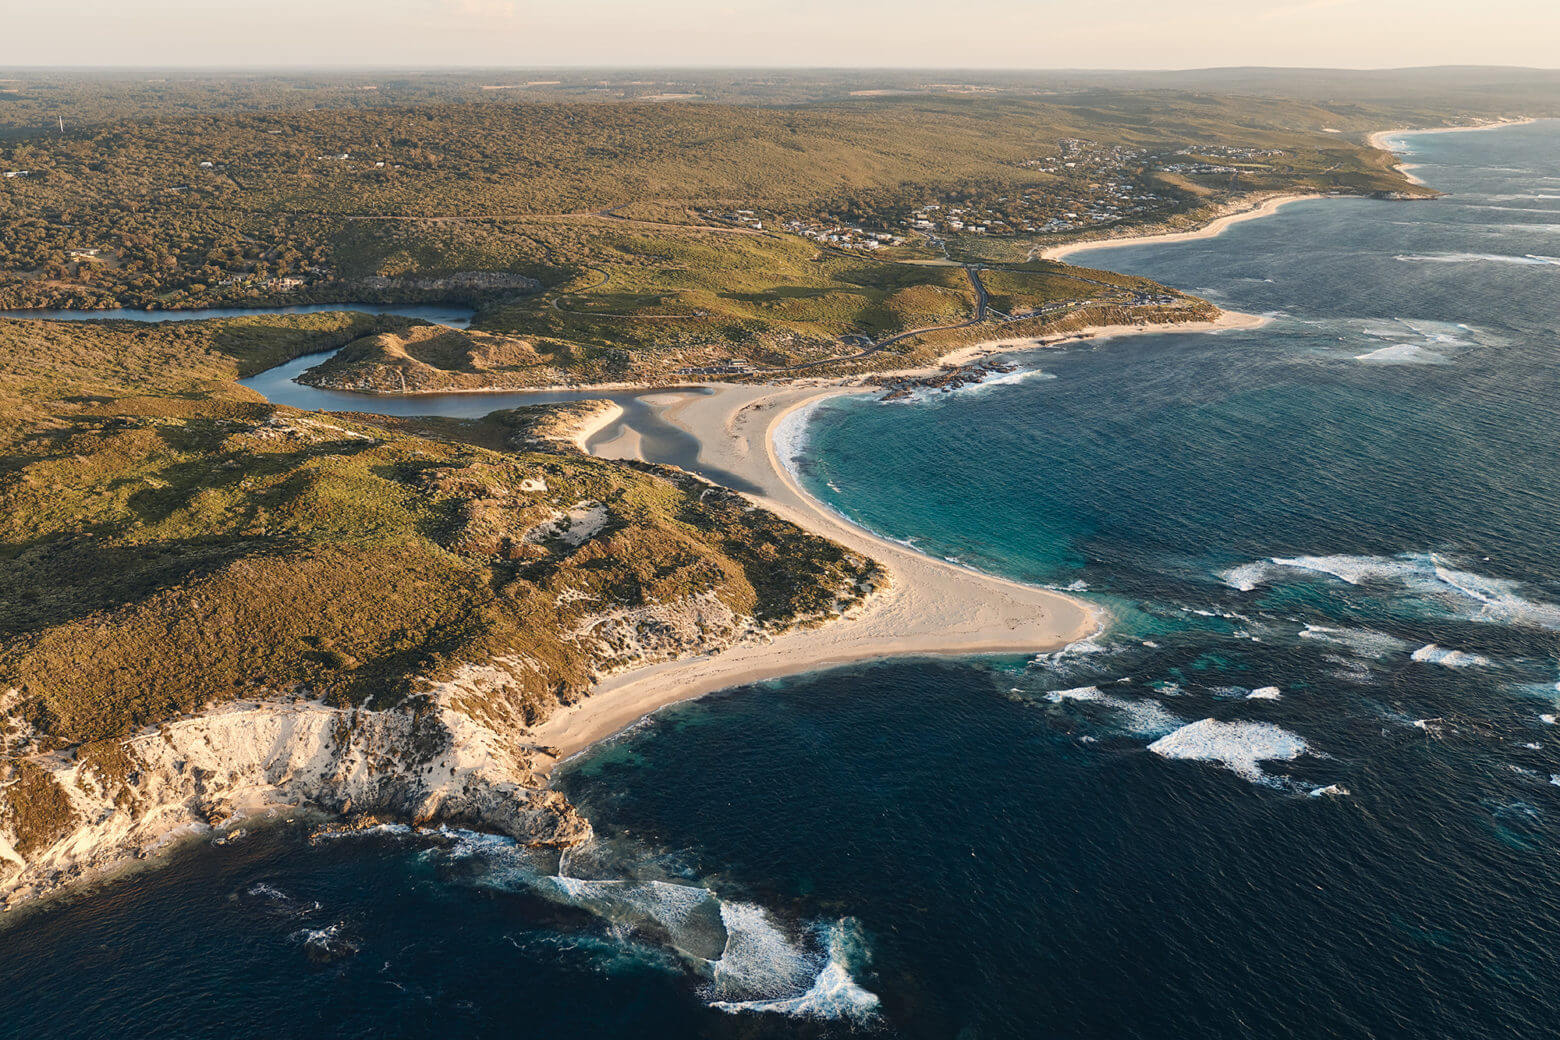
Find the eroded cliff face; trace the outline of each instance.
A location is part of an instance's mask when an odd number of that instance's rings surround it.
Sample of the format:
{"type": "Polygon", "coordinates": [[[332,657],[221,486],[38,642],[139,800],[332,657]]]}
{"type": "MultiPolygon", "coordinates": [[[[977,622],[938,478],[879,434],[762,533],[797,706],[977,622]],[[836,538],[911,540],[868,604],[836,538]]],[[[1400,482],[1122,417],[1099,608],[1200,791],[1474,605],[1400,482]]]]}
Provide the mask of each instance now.
{"type": "MultiPolygon", "coordinates": [[[[334,706],[308,699],[232,701],[132,735],[53,751],[16,710],[25,701],[15,688],[0,693],[0,906],[9,906],[156,855],[181,839],[217,834],[247,819],[307,810],[336,814],[372,813],[420,825],[452,823],[505,834],[534,846],[565,847],[588,841],[592,828],[561,793],[547,788],[531,765],[539,748],[529,737],[536,706],[525,692],[546,669],[544,663],[519,654],[461,668],[389,710],[334,706]]],[[[595,662],[589,681],[651,663],[715,652],[858,609],[874,589],[868,582],[842,584],[829,608],[777,624],[736,612],[710,592],[632,609],[616,607],[585,614],[567,637],[595,662]]],[[[559,690],[562,703],[577,701],[587,689],[559,690]]]]}
{"type": "Polygon", "coordinates": [[[522,737],[490,729],[451,705],[460,694],[486,686],[500,669],[474,669],[391,712],[333,707],[310,701],[229,703],[205,713],[175,720],[121,741],[100,742],[65,753],[33,756],[8,763],[0,807],[0,900],[14,902],[38,896],[69,882],[155,854],[172,842],[266,813],[313,809],[329,813],[378,812],[416,823],[459,822],[505,833],[527,843],[565,847],[588,839],[591,829],[561,794],[543,789],[529,769],[522,737]]]}

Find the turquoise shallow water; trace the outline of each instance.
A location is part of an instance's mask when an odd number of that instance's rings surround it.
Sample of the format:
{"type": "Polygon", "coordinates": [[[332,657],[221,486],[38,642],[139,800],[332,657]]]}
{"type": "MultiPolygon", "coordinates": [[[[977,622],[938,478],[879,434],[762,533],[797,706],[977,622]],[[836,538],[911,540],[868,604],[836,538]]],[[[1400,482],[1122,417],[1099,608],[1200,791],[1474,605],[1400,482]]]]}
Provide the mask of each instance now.
{"type": "Polygon", "coordinates": [[[798,468],[810,487],[841,511],[883,533],[1006,575],[1081,590],[1114,615],[1106,635],[1054,656],[974,662],[897,661],[731,691],[665,711],[571,766],[559,781],[596,822],[603,840],[562,863],[483,836],[390,834],[315,843],[282,826],[22,919],[0,935],[0,1035],[496,1036],[565,1030],[583,1036],[1232,1037],[1534,1037],[1560,1034],[1560,747],[1551,719],[1560,709],[1560,423],[1560,125],[1544,123],[1483,133],[1411,138],[1414,160],[1448,198],[1414,205],[1348,199],[1299,204],[1201,243],[1107,251],[1077,260],[1153,276],[1275,320],[1262,331],[1128,338],[1021,357],[1027,377],[907,404],[836,400],[815,412],[798,468]]]}

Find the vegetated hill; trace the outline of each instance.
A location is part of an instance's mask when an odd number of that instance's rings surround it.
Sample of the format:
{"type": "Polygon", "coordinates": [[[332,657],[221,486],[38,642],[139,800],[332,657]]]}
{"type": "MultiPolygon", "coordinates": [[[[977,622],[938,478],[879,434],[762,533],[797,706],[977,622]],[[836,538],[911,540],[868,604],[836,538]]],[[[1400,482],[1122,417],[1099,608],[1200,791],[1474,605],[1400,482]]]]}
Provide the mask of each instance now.
{"type": "MultiPolygon", "coordinates": [[[[877,565],[680,471],[599,461],[548,443],[557,421],[548,411],[499,413],[482,421],[376,420],[361,415],[323,416],[271,405],[232,381],[240,373],[380,331],[384,321],[359,315],[318,315],[156,325],[0,321],[0,407],[11,420],[0,431],[0,768],[21,784],[0,788],[0,835],[14,848],[46,848],[80,822],[80,798],[52,794],[33,766],[52,776],[91,756],[119,761],[133,732],[232,701],[306,700],[340,712],[341,745],[364,718],[353,707],[421,720],[452,711],[508,741],[523,740],[523,726],[580,697],[600,672],[697,651],[837,613],[862,599],[877,576],[877,565]],[[486,678],[436,702],[429,691],[475,669],[486,678]]],[[[119,769],[127,806],[161,797],[119,769]]],[[[392,741],[382,762],[425,761],[392,741]]],[[[111,784],[101,811],[119,812],[111,784]]],[[[206,798],[219,802],[216,780],[207,777],[206,798]]]]}
{"type": "MultiPolygon", "coordinates": [[[[1264,98],[1091,90],[1050,98],[943,95],[868,98],[792,107],[637,103],[449,104],[190,113],[185,105],[155,100],[133,118],[32,133],[0,143],[0,167],[23,172],[0,188],[0,306],[189,306],[286,300],[473,298],[476,282],[449,279],[439,291],[382,279],[492,271],[530,276],[552,286],[588,270],[606,224],[649,233],[659,227],[722,224],[734,210],[763,211],[765,235],[782,225],[853,222],[903,235],[926,255],[942,255],[932,236],[912,229],[915,206],[971,200],[1004,221],[979,228],[994,241],[1035,243],[1040,221],[1122,190],[1137,195],[1138,204],[1094,221],[1145,224],[1244,194],[1299,188],[1353,192],[1411,190],[1384,153],[1361,146],[1356,133],[1377,123],[1367,111],[1264,98]],[[1162,176],[1160,166],[1184,166],[1187,149],[1215,150],[1197,173],[1162,176]],[[1060,161],[1063,141],[1088,145],[1090,162],[1060,161]],[[1233,165],[1218,158],[1233,150],[1265,157],[1233,165]],[[1357,131],[1353,138],[1322,132],[1323,126],[1357,131]]],[[[983,251],[967,234],[949,246],[960,255],[983,251]]]]}
{"type": "Polygon", "coordinates": [[[1385,108],[1400,122],[1432,121],[1449,116],[1487,117],[1515,112],[1560,114],[1560,74],[1553,70],[1504,67],[1449,66],[1374,70],[1237,67],[1168,71],[1080,70],[819,69],[555,68],[420,71],[401,73],[379,70],[287,72],[132,69],[100,70],[20,68],[0,71],[0,136],[56,127],[59,116],[75,127],[142,117],[336,108],[366,109],[440,103],[505,105],[586,101],[600,102],[715,103],[788,106],[935,94],[1052,98],[1084,90],[1145,91],[1211,91],[1385,108]]]}
{"type": "Polygon", "coordinates": [[[745,237],[730,243],[692,233],[657,237],[660,264],[645,264],[632,255],[599,253],[598,269],[583,288],[509,302],[481,312],[478,325],[493,331],[415,327],[363,336],[299,377],[299,382],[330,389],[393,393],[614,383],[664,384],[688,379],[857,374],[931,363],[950,348],[976,340],[1048,335],[1087,324],[1139,324],[1202,320],[1218,314],[1212,305],[1145,279],[1047,261],[973,266],[899,263],[815,248],[792,238],[745,237]],[[982,283],[990,304],[980,317],[974,279],[982,283]]]}

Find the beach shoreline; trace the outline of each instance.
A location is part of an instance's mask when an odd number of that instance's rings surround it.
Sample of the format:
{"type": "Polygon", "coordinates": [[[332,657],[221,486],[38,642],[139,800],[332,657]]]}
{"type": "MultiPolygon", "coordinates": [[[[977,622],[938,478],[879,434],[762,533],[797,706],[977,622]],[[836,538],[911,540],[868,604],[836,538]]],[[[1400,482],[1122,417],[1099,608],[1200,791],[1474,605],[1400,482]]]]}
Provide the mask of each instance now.
{"type": "MultiPolygon", "coordinates": [[[[741,476],[762,490],[748,495],[755,503],[810,531],[875,559],[890,576],[887,588],[876,590],[865,604],[833,619],[705,656],[631,669],[605,678],[588,695],[533,727],[527,739],[551,750],[536,757],[532,768],[545,777],[560,763],[621,732],[663,707],[732,687],[854,663],[898,657],[951,657],[1051,652],[1101,631],[1107,619],[1097,608],[1065,593],[1002,578],[920,553],[851,522],[805,491],[779,453],[778,434],[794,416],[831,398],[881,392],[866,376],[776,384],[709,384],[681,395],[658,414],[700,442],[702,464],[741,476]]],[[[939,365],[959,364],[993,354],[1010,354],[1096,339],[1177,332],[1200,333],[1262,327],[1268,318],[1230,311],[1207,323],[1093,326],[1047,337],[992,341],[959,348],[940,359],[939,365]]],[[[627,428],[608,442],[591,444],[590,453],[605,458],[647,461],[637,432],[627,428]]],[[[610,425],[592,425],[577,444],[610,425]]],[[[934,366],[900,374],[937,373],[934,366]]]]}
{"type": "Polygon", "coordinates": [[[1090,250],[1124,248],[1146,245],[1170,244],[1214,238],[1233,225],[1269,216],[1290,203],[1332,197],[1321,193],[1287,193],[1243,200],[1198,228],[1182,231],[1169,231],[1071,242],[1045,249],[1039,254],[1042,259],[1059,260],[1076,253],[1090,250]]]}
{"type": "MultiPolygon", "coordinates": [[[[621,732],[665,706],[737,686],[865,661],[899,657],[967,656],[1049,652],[1099,632],[1107,620],[1096,608],[1064,593],[1015,582],[933,558],[859,527],[804,491],[777,453],[776,436],[783,421],[831,397],[877,392],[874,378],[928,376],[986,357],[1117,337],[1169,333],[1204,333],[1263,327],[1271,318],[1223,310],[1214,321],[1093,326],[1045,336],[998,339],[955,348],[928,365],[905,370],[780,383],[718,383],[632,388],[675,398],[657,411],[659,419],[681,429],[699,443],[698,468],[738,475],[758,491],[748,493],[755,503],[806,529],[879,561],[891,579],[859,606],[837,617],[733,646],[715,654],[633,668],[603,678],[588,695],[533,727],[527,736],[538,748],[531,766],[544,778],[560,763],[621,732]]],[[[1065,244],[1042,254],[1050,259],[1088,250],[1214,238],[1232,225],[1269,216],[1292,202],[1331,197],[1317,193],[1287,193],[1250,201],[1196,229],[1065,244]]],[[[640,432],[623,423],[609,441],[600,439],[622,416],[618,408],[581,426],[571,440],[586,453],[605,458],[647,461],[640,432]]],[[[1454,129],[1485,129],[1501,123],[1454,129]]]]}
{"type": "MultiPolygon", "coordinates": [[[[1367,143],[1372,147],[1398,155],[1396,151],[1385,143],[1393,137],[1411,135],[1474,132],[1532,123],[1534,119],[1530,117],[1521,117],[1494,121],[1487,123],[1448,127],[1415,129],[1409,128],[1398,128],[1376,131],[1367,136],[1367,143]]],[[[1411,171],[1420,167],[1413,163],[1399,162],[1393,168],[1415,185],[1426,186],[1426,182],[1411,171]]]]}
{"type": "MultiPolygon", "coordinates": [[[[803,491],[778,453],[775,435],[796,414],[829,398],[874,391],[862,382],[822,381],[815,383],[775,385],[713,384],[713,393],[687,396],[660,414],[702,443],[701,464],[737,474],[760,490],[748,494],[755,503],[804,528],[879,562],[888,578],[864,603],[838,617],[734,646],[716,654],[637,668],[605,678],[581,701],[561,709],[531,730],[528,739],[551,750],[532,763],[539,775],[663,707],[723,689],[853,663],[884,658],[1029,654],[1053,651],[1098,631],[1104,619],[1096,608],[1063,593],[994,576],[931,557],[855,525],[803,491]]],[[[640,438],[626,435],[592,447],[598,457],[643,460],[640,438]]]]}
{"type": "Polygon", "coordinates": [[[1049,349],[1089,340],[1104,340],[1142,335],[1212,333],[1235,330],[1250,330],[1264,327],[1272,321],[1272,317],[1221,309],[1217,319],[1190,322],[1097,325],[1034,337],[1020,337],[989,340],[957,348],[943,355],[930,365],[917,368],[874,373],[874,377],[913,378],[937,374],[947,368],[970,364],[988,357],[1049,349]]]}
{"type": "Polygon", "coordinates": [[[1366,139],[1369,146],[1386,151],[1394,151],[1382,142],[1392,137],[1406,135],[1457,133],[1477,132],[1514,126],[1531,124],[1537,120],[1533,117],[1514,117],[1482,123],[1442,127],[1414,128],[1399,127],[1371,132],[1366,139]]]}

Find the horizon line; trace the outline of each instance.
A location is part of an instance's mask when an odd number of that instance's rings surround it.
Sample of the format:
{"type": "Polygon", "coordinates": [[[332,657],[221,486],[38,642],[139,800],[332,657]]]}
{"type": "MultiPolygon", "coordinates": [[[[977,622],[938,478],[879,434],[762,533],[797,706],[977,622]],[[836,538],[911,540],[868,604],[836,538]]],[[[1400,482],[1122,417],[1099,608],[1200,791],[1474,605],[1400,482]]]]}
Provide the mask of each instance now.
{"type": "Polygon", "coordinates": [[[1256,65],[1173,66],[1151,67],[1092,66],[1047,67],[935,65],[761,65],[684,63],[680,64],[432,64],[310,63],[168,64],[0,64],[0,71],[53,72],[109,71],[258,72],[334,71],[339,72],[625,71],[772,72],[946,73],[1023,75],[1098,74],[1244,72],[1319,72],[1393,73],[1445,71],[1488,71],[1542,73],[1560,73],[1560,66],[1469,64],[1443,64],[1388,66],[1256,65]]]}

